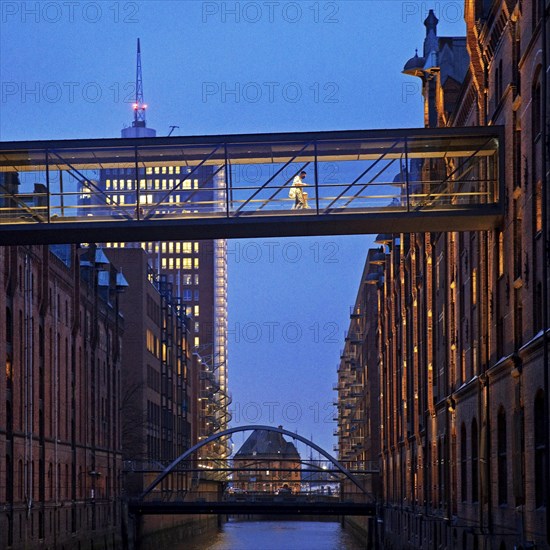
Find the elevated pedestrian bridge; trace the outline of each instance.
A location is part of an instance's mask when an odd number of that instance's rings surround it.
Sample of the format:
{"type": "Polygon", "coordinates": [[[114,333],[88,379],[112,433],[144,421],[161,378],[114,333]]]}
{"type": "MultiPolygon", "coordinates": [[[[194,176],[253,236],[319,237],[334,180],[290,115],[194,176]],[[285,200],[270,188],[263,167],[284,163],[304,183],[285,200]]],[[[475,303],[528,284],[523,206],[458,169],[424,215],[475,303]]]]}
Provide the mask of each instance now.
{"type": "Polygon", "coordinates": [[[0,245],[96,242],[133,242],[228,238],[445,231],[487,230],[499,226],[503,215],[503,131],[501,127],[472,127],[466,128],[370,130],[124,139],[103,139],[0,143],[0,245]],[[303,170],[307,172],[305,180],[310,209],[296,210],[288,192],[294,179],[303,170]]]}

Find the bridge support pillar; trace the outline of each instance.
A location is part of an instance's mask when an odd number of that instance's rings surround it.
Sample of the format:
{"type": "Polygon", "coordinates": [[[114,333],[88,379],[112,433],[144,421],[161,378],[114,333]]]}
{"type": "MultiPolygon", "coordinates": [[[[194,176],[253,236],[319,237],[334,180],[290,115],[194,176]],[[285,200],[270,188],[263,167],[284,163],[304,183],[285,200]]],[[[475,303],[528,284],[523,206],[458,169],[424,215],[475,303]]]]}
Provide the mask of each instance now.
{"type": "Polygon", "coordinates": [[[139,539],[138,535],[140,520],[140,516],[135,514],[130,513],[127,499],[123,499],[121,506],[121,530],[122,546],[123,550],[137,550],[137,542],[139,539]]]}

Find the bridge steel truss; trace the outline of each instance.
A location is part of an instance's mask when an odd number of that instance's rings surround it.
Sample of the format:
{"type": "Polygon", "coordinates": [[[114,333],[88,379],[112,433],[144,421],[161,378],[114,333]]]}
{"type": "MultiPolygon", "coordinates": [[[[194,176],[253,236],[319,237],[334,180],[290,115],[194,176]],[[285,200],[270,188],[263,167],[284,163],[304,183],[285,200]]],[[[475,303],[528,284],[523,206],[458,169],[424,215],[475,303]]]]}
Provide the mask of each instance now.
{"type": "Polygon", "coordinates": [[[203,447],[216,440],[225,438],[235,433],[260,430],[278,433],[299,441],[310,447],[326,458],[334,467],[334,470],[342,474],[354,484],[359,490],[363,494],[370,496],[361,483],[354,477],[352,473],[326,451],[311,441],[298,434],[289,431],[282,428],[262,425],[246,425],[227,429],[212,435],[196,444],[186,451],[167,466],[163,470],[146,488],[140,496],[140,500],[144,500],[147,496],[151,494],[155,488],[183,462],[203,447]]]}
{"type": "Polygon", "coordinates": [[[0,245],[96,242],[136,242],[171,240],[441,231],[486,230],[499,226],[503,215],[503,128],[493,126],[458,128],[365,130],[126,139],[106,139],[16,142],[0,142],[0,245]],[[287,191],[300,171],[305,170],[310,209],[296,209],[287,191]]]}
{"type": "MultiPolygon", "coordinates": [[[[314,513],[318,515],[358,515],[371,516],[376,513],[376,504],[374,496],[370,494],[356,477],[338,461],[315,443],[297,434],[278,427],[258,425],[247,425],[228,429],[212,435],[193,446],[160,471],[157,476],[142,493],[138,498],[129,500],[129,509],[134,515],[183,514],[229,514],[233,513],[272,514],[309,514],[314,513]],[[255,497],[251,500],[245,499],[236,499],[232,501],[210,501],[203,499],[192,501],[177,500],[168,502],[162,499],[148,498],[155,496],[155,490],[171,473],[179,471],[177,467],[183,464],[200,449],[218,439],[226,438],[234,433],[261,430],[278,433],[299,441],[315,450],[332,464],[330,474],[341,474],[357,488],[365,501],[357,502],[326,497],[320,500],[307,500],[291,497],[276,497],[269,499],[255,497]]],[[[231,468],[219,468],[220,471],[235,471],[231,468]]],[[[146,469],[150,475],[154,471],[146,469]]],[[[191,469],[190,473],[201,469],[191,469]]]]}

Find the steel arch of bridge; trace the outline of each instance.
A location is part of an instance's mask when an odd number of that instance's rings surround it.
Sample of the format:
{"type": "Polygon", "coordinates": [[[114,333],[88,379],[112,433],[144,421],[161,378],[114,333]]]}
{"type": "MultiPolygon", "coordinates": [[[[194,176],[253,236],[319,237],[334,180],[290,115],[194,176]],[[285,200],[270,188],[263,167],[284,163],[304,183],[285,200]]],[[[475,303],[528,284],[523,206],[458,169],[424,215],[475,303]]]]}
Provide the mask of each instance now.
{"type": "Polygon", "coordinates": [[[195,445],[186,451],[165,468],[161,474],[147,487],[140,497],[143,499],[171,473],[179,463],[186,459],[202,447],[216,440],[234,433],[258,430],[274,432],[297,440],[314,449],[328,460],[357,487],[366,495],[371,495],[364,488],[355,478],[352,473],[348,470],[338,461],[322,448],[306,438],[297,434],[281,428],[262,425],[246,425],[232,428],[216,433],[195,445]]]}

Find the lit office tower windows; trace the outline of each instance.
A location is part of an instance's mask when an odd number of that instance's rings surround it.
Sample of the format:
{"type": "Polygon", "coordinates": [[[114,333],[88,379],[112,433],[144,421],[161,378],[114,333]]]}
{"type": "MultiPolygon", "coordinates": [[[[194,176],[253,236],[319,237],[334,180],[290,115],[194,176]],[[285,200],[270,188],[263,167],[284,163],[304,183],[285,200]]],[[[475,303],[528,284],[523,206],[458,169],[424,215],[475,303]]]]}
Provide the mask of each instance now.
{"type": "MultiPolygon", "coordinates": [[[[229,416],[219,404],[227,403],[227,360],[226,356],[227,304],[226,244],[224,240],[212,241],[179,241],[118,244],[118,246],[140,247],[149,253],[149,263],[156,278],[164,274],[172,285],[173,295],[179,298],[193,320],[193,344],[197,353],[215,362],[216,386],[220,387],[219,394],[213,397],[219,402],[212,404],[212,409],[218,411],[220,416],[216,431],[228,428],[229,416]]],[[[186,212],[192,212],[206,208],[215,209],[217,204],[225,204],[225,183],[223,170],[210,166],[193,167],[172,165],[168,166],[139,166],[136,179],[135,168],[113,168],[100,170],[98,186],[105,194],[106,200],[115,203],[132,217],[139,213],[141,219],[179,215],[185,217],[186,212]],[[135,184],[137,178],[139,186],[135,184]]],[[[199,431],[199,437],[207,437],[211,429],[204,424],[199,431]]],[[[229,446],[221,444],[220,457],[228,455],[229,446]]]]}

